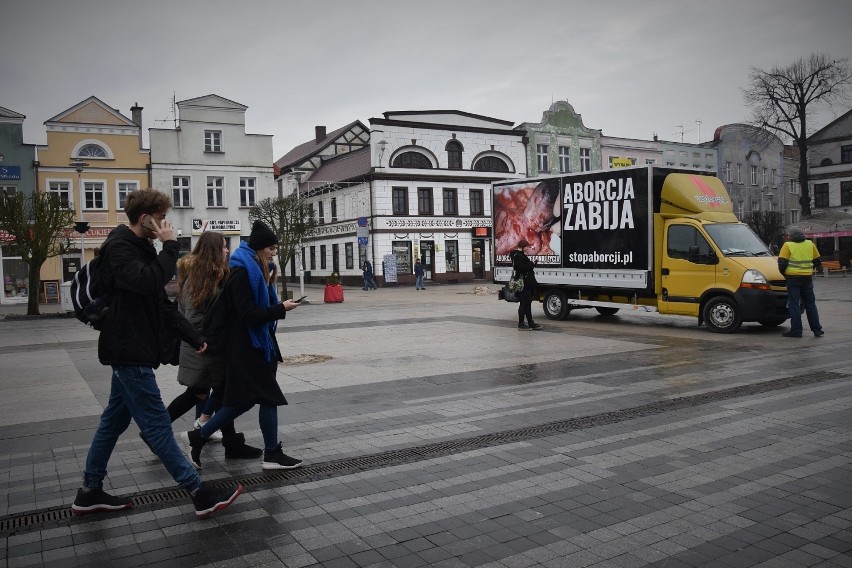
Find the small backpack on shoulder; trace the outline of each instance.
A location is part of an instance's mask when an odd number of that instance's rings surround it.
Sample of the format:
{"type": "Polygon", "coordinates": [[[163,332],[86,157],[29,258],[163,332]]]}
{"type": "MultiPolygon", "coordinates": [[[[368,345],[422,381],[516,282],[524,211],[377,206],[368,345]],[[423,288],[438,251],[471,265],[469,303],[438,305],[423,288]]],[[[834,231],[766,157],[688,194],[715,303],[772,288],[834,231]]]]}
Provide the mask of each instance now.
{"type": "Polygon", "coordinates": [[[86,324],[90,325],[95,329],[99,331],[108,312],[111,298],[110,289],[103,274],[103,265],[105,261],[106,245],[103,245],[100,254],[86,264],[75,274],[70,287],[71,299],[77,319],[86,324]]]}

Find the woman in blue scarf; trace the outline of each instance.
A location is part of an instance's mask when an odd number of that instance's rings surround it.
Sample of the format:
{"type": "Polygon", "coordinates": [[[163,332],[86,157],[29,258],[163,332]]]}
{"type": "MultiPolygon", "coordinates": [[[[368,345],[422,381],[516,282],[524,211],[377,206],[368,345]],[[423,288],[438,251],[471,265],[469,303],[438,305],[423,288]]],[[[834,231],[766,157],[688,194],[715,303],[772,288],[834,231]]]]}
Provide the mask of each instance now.
{"type": "Polygon", "coordinates": [[[286,317],[286,312],[300,305],[290,299],[280,304],[270,274],[270,267],[277,251],[278,238],[263,222],[255,221],[248,241],[244,241],[231,255],[230,265],[231,273],[223,292],[232,325],[228,330],[223,408],[199,429],[187,433],[192,463],[201,468],[200,452],[209,437],[223,425],[257,405],[259,406],[259,424],[264,440],[262,469],[291,469],[301,466],[301,461],[284,454],[278,436],[277,406],[288,404],[276,380],[277,366],[282,360],[275,336],[277,321],[286,317]]]}

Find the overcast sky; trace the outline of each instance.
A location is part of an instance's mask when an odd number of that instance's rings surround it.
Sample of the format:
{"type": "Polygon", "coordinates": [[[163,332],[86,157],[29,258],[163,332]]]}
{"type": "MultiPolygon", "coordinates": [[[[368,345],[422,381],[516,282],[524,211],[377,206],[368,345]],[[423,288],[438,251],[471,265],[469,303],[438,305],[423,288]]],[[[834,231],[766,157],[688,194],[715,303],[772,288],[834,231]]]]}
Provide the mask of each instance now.
{"type": "MultiPolygon", "coordinates": [[[[25,115],[24,142],[45,144],[44,122],[93,94],[128,117],[135,101],[143,108],[144,130],[170,127],[172,95],[179,101],[213,93],[246,105],[247,132],[273,135],[273,160],[314,136],[314,125],[326,125],[330,131],[357,119],[365,123],[385,111],[454,109],[520,123],[537,122],[554,100],[568,100],[589,128],[602,129],[604,135],[648,139],[656,132],[664,140],[709,141],[716,127],[749,119],[741,94],[751,66],[767,69],[817,52],[852,60],[852,0],[583,0],[306,0],[0,0],[0,105],[25,115]]],[[[848,110],[848,106],[818,116],[816,128],[848,110]]]]}

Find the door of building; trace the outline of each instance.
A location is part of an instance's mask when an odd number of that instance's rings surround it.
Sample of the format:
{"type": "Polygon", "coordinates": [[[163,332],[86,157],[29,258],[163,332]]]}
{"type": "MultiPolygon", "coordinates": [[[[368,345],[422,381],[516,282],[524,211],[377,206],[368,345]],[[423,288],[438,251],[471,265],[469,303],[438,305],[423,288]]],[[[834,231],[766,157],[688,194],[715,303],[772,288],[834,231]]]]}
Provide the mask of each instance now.
{"type": "Polygon", "coordinates": [[[484,260],[484,240],[480,239],[472,239],[472,263],[473,279],[484,279],[484,269],[485,265],[484,260]]]}
{"type": "Polygon", "coordinates": [[[434,241],[420,241],[420,256],[424,271],[424,278],[431,280],[433,276],[434,264],[434,241]]]}

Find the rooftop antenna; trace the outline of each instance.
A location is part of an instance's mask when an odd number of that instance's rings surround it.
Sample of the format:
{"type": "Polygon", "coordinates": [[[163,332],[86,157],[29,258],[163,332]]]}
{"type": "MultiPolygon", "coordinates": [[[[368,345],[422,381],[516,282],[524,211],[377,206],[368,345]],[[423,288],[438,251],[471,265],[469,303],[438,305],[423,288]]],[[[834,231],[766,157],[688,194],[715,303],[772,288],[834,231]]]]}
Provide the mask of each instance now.
{"type": "Polygon", "coordinates": [[[700,131],[701,125],[701,119],[696,119],[695,122],[697,124],[698,128],[698,142],[700,145],[701,141],[701,129],[700,131]]]}
{"type": "Polygon", "coordinates": [[[177,129],[178,120],[176,110],[176,97],[174,91],[170,101],[170,112],[171,118],[157,119],[153,122],[158,123],[163,123],[172,122],[175,129],[177,129]]]}

